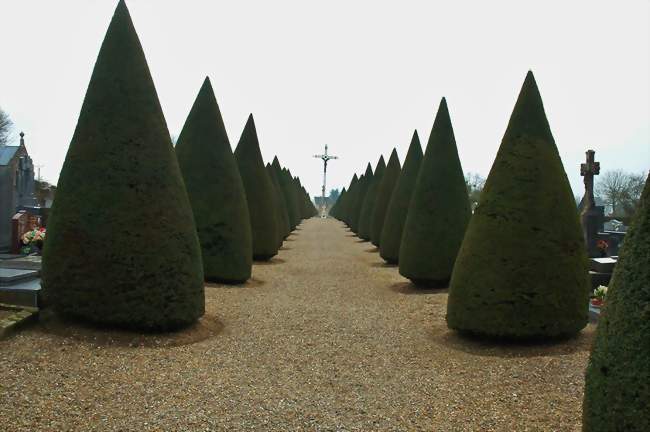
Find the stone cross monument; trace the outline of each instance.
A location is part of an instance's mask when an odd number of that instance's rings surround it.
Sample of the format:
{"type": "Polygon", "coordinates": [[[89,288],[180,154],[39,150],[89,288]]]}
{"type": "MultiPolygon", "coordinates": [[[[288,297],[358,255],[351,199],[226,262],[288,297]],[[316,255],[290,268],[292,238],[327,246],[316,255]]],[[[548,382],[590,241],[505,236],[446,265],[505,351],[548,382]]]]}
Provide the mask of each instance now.
{"type": "Polygon", "coordinates": [[[599,174],[600,170],[600,163],[595,161],[595,150],[588,150],[586,153],[586,162],[581,165],[581,174],[584,178],[585,190],[585,194],[582,201],[583,205],[582,211],[580,217],[587,250],[589,257],[599,256],[599,252],[597,246],[597,236],[599,231],[601,231],[604,219],[604,208],[601,206],[596,206],[594,195],[594,176],[599,174]]]}
{"type": "Polygon", "coordinates": [[[334,159],[338,159],[337,156],[328,155],[328,147],[329,146],[325,145],[325,150],[324,154],[319,155],[315,155],[312,157],[322,159],[324,163],[324,172],[322,190],[321,216],[321,218],[327,218],[327,212],[326,195],[325,197],[326,189],[326,181],[327,167],[328,161],[334,159]]]}

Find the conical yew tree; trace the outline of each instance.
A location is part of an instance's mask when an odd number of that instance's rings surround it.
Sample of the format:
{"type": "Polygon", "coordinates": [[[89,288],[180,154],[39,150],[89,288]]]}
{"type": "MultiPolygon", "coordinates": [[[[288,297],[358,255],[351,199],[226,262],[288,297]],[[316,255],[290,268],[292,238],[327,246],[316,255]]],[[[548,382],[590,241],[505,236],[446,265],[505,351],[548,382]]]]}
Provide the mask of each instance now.
{"type": "Polygon", "coordinates": [[[335,218],[338,219],[338,214],[340,207],[341,203],[345,200],[345,196],[347,192],[347,191],[346,187],[344,187],[339,195],[338,199],[336,201],[330,210],[330,216],[335,218]]]}
{"type": "Polygon", "coordinates": [[[293,185],[294,191],[297,201],[299,205],[299,212],[301,221],[305,219],[307,210],[306,207],[304,197],[302,194],[302,189],[298,178],[293,176],[293,185]]]}
{"type": "Polygon", "coordinates": [[[378,162],[373,176],[370,182],[363,202],[358,225],[358,236],[364,240],[370,240],[370,226],[377,195],[377,189],[383,177],[384,172],[386,168],[385,162],[383,156],[381,156],[378,162]]]}
{"type": "Polygon", "coordinates": [[[588,432],[631,431],[650,431],[650,425],[650,177],[648,177],[636,214],[626,236],[607,294],[605,308],[599,321],[595,341],[587,369],[583,409],[583,431],[588,432]]]}
{"type": "Polygon", "coordinates": [[[250,219],[244,188],[235,159],[232,152],[220,111],[209,80],[206,77],[178,139],[175,150],[192,208],[202,251],[205,280],[232,283],[240,283],[250,278],[252,265],[252,237],[250,223],[241,223],[250,219]]]}
{"type": "Polygon", "coordinates": [[[276,255],[279,247],[278,240],[279,236],[277,215],[275,207],[275,193],[272,182],[265,168],[260,149],[253,117],[251,113],[248,119],[234,154],[239,167],[240,174],[245,188],[251,223],[253,243],[253,258],[257,260],[267,260],[276,255]]]}
{"type": "Polygon", "coordinates": [[[357,193],[357,189],[359,180],[356,173],[355,173],[348,187],[348,191],[345,198],[341,203],[340,214],[340,218],[349,228],[350,222],[350,212],[351,204],[355,199],[355,194],[357,193]]]}
{"type": "Polygon", "coordinates": [[[276,204],[277,219],[279,222],[279,231],[280,235],[279,242],[281,246],[284,239],[290,234],[291,230],[286,202],[286,201],[274,169],[271,164],[267,164],[266,168],[274,188],[276,199],[276,204]]]}
{"type": "Polygon", "coordinates": [[[294,229],[300,224],[302,220],[301,209],[301,205],[300,200],[295,187],[295,182],[290,170],[286,169],[284,171],[284,182],[283,186],[286,190],[289,197],[288,203],[293,206],[293,211],[296,215],[296,219],[294,229]]]}
{"type": "Polygon", "coordinates": [[[294,229],[298,222],[298,215],[296,212],[296,208],[293,195],[289,193],[286,183],[285,173],[276,155],[272,162],[272,166],[275,172],[278,183],[283,196],[287,211],[289,225],[290,227],[290,233],[294,229]]]}
{"type": "Polygon", "coordinates": [[[447,323],[450,328],[491,337],[518,339],[544,338],[576,334],[587,324],[589,289],[587,260],[582,232],[572,192],[548,123],[541,98],[533,74],[529,72],[523,85],[495,160],[464,238],[451,280],[448,300],[447,323]]]}
{"type": "Polygon", "coordinates": [[[446,102],[443,97],[440,104],[426,149],[410,204],[400,247],[399,266],[400,274],[418,284],[438,286],[447,284],[451,276],[454,265],[471,213],[467,190],[446,102]]]}
{"type": "Polygon", "coordinates": [[[389,202],[401,171],[399,158],[395,149],[393,149],[384,174],[377,188],[376,201],[371,215],[370,232],[370,240],[376,246],[380,246],[381,234],[389,202]]]}
{"type": "Polygon", "coordinates": [[[90,81],[77,124],[59,179],[57,194],[48,225],[48,235],[43,258],[42,283],[43,294],[59,314],[103,325],[126,327],[141,330],[170,330],[191,324],[204,314],[203,266],[193,215],[166,124],[144,54],[125,3],[120,1],[105,36],[90,81]]]}
{"type": "Polygon", "coordinates": [[[358,191],[352,204],[350,218],[350,228],[355,234],[359,235],[359,223],[363,205],[369,186],[374,176],[370,163],[368,163],[366,170],[362,177],[358,183],[358,191]]]}
{"type": "Polygon", "coordinates": [[[412,138],[403,166],[389,203],[382,231],[380,245],[380,256],[387,262],[391,264],[398,264],[399,254],[399,250],[401,242],[403,229],[406,219],[412,195],[419,172],[420,166],[423,156],[417,131],[415,131],[412,138]]]}

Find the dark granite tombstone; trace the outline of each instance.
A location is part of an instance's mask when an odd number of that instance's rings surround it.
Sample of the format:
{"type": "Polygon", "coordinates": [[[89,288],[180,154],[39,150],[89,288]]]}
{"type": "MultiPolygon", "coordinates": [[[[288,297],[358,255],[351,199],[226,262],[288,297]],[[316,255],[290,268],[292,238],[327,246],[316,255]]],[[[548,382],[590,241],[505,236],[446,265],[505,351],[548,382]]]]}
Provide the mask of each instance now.
{"type": "Polygon", "coordinates": [[[21,210],[12,217],[11,251],[12,253],[16,254],[20,253],[23,246],[22,237],[25,233],[41,226],[41,218],[39,215],[31,213],[26,210],[21,210]]]}

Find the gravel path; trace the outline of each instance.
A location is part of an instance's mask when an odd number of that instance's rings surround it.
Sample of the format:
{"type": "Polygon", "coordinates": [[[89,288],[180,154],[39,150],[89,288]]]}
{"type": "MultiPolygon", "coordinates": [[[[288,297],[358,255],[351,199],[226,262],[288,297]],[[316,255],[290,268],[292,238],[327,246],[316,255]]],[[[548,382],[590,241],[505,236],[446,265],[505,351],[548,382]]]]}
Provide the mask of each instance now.
{"type": "Polygon", "coordinates": [[[444,321],[447,291],[418,291],[398,275],[397,268],[385,266],[370,243],[361,243],[337,221],[310,219],[302,224],[271,263],[254,266],[254,280],[242,286],[209,285],[206,289],[207,314],[200,325],[176,335],[137,335],[63,326],[52,318],[0,343],[0,431],[215,431],[262,430],[285,431],[319,430],[342,431],[579,431],[584,380],[583,375],[594,330],[592,324],[573,340],[542,346],[495,346],[461,338],[448,330],[444,321]]]}

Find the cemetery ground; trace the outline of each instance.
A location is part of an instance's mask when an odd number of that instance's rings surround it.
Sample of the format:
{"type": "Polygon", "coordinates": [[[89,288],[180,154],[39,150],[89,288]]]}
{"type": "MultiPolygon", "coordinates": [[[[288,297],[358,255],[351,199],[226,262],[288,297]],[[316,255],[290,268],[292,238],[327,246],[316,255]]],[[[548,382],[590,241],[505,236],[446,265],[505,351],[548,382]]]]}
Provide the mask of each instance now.
{"type": "Polygon", "coordinates": [[[361,241],[336,220],[308,219],[289,237],[279,255],[267,263],[255,263],[252,281],[238,286],[206,285],[206,314],[198,325],[171,335],[162,334],[146,335],[65,325],[51,316],[0,343],[0,431],[91,430],[147,431],[153,430],[315,430],[367,431],[372,430],[472,431],[580,431],[584,374],[595,328],[592,323],[573,339],[541,344],[512,344],[479,342],[448,331],[445,321],[447,290],[416,289],[392,267],[384,264],[372,244],[361,241]]]}

